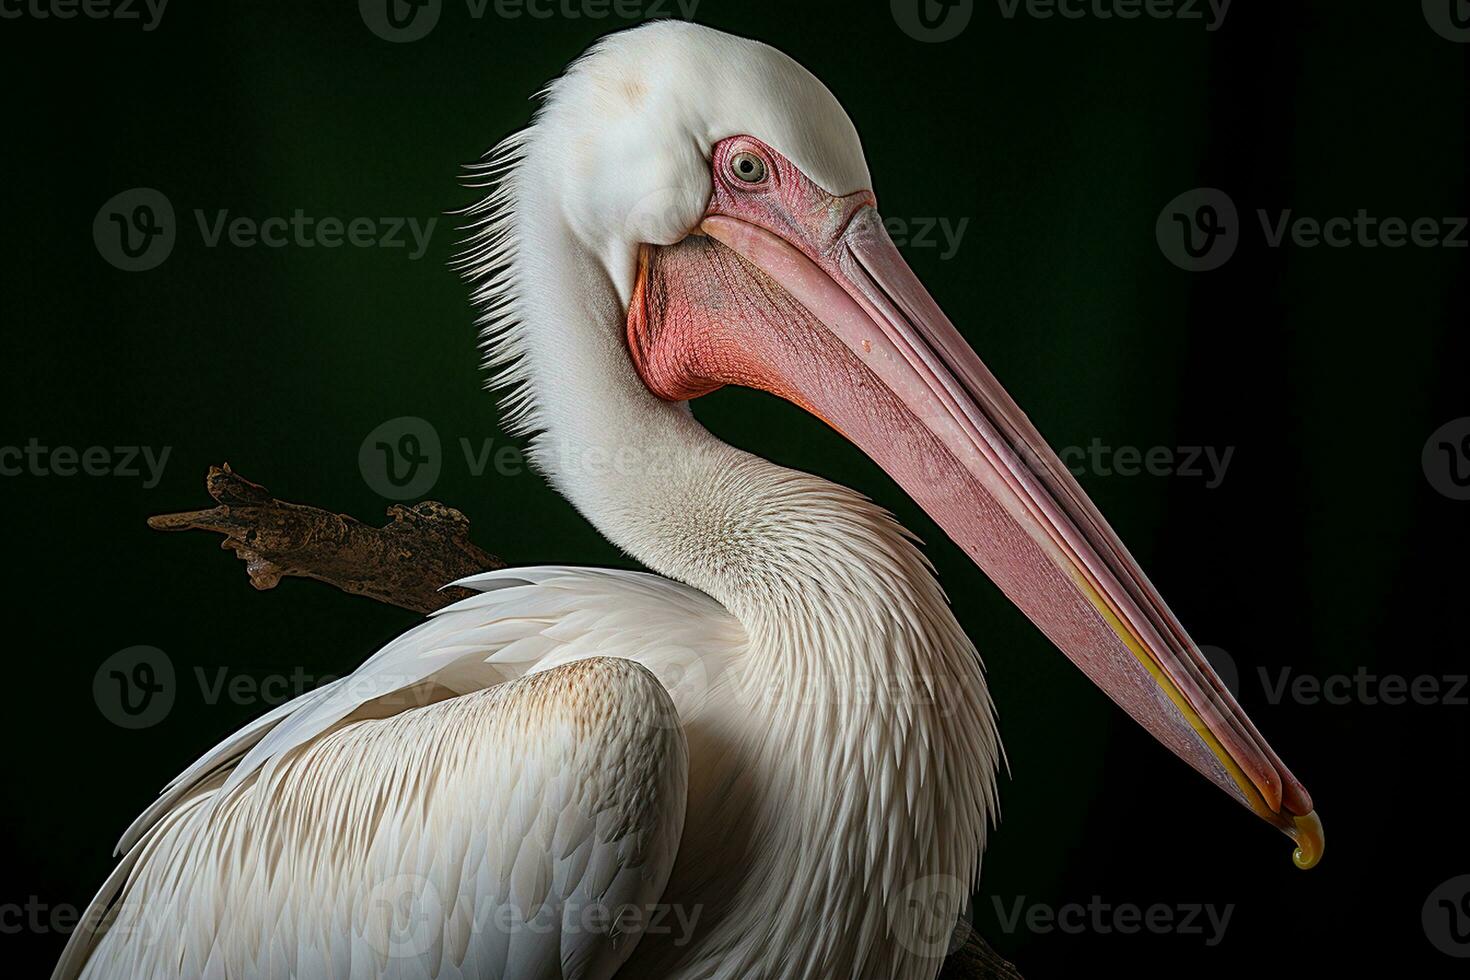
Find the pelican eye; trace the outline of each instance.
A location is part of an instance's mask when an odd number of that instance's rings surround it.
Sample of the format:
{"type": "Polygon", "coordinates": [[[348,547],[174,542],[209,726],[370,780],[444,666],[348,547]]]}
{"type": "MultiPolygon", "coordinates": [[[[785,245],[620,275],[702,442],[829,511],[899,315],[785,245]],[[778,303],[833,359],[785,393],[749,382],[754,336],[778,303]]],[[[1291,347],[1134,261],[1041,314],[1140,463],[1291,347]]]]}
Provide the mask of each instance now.
{"type": "Polygon", "coordinates": [[[731,157],[729,167],[734,176],[742,182],[754,184],[759,183],[765,179],[767,169],[763,160],[757,155],[748,151],[743,151],[735,154],[731,157]]]}

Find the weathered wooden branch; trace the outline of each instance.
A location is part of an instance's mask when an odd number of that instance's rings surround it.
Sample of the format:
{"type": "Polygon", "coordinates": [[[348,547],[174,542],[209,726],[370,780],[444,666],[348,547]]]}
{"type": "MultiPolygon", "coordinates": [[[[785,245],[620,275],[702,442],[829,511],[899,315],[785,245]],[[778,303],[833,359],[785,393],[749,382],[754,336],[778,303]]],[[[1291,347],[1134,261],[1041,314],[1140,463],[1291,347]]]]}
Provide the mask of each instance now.
{"type": "Polygon", "coordinates": [[[958,932],[968,934],[963,945],[948,956],[937,980],[1023,980],[1022,976],[1012,964],[996,953],[966,921],[961,921],[958,932]]]}
{"type": "MultiPolygon", "coordinates": [[[[239,476],[227,465],[210,468],[205,487],[218,506],[205,510],[151,517],[149,527],[166,531],[203,530],[225,535],[222,547],[244,559],[252,586],[262,590],[273,588],[285,576],[315,579],[351,593],[426,614],[470,593],[463,589],[442,589],[441,585],[478,572],[505,567],[505,563],[469,541],[469,520],[458,510],[430,500],[410,507],[396,504],[387,510],[393,521],[381,528],[367,526],[351,517],[276,499],[263,487],[239,476]]],[[[1014,967],[996,953],[966,922],[959,923],[955,939],[965,936],[963,945],[947,958],[938,980],[1023,980],[1014,967]]]]}
{"type": "Polygon", "coordinates": [[[149,526],[162,531],[203,530],[226,535],[221,547],[234,551],[243,559],[252,585],[261,590],[274,588],[284,576],[310,578],[396,606],[427,613],[469,594],[463,589],[440,589],[444,584],[480,572],[505,567],[505,563],[474,545],[469,538],[469,521],[460,511],[430,500],[411,507],[396,504],[386,511],[392,520],[383,527],[368,526],[348,516],[275,499],[265,488],[239,476],[227,465],[210,468],[205,489],[220,506],[206,510],[150,517],[149,526]]]}

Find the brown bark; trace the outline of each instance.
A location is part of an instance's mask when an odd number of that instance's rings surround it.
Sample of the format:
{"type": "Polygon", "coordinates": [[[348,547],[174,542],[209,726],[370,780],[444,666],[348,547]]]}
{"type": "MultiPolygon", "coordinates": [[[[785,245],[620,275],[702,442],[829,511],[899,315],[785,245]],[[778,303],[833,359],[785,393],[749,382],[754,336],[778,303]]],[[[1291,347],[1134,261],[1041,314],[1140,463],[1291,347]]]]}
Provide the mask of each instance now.
{"type": "Polygon", "coordinates": [[[425,614],[471,593],[462,589],[441,589],[444,584],[480,572],[505,567],[505,563],[469,541],[469,521],[460,511],[433,501],[387,508],[391,521],[383,527],[368,526],[351,517],[276,499],[264,488],[240,476],[227,465],[210,468],[205,489],[220,505],[206,510],[150,517],[149,526],[159,530],[205,530],[225,535],[222,547],[236,552],[245,563],[251,583],[259,590],[271,589],[285,576],[315,579],[350,592],[425,614]]]}
{"type": "Polygon", "coordinates": [[[1013,965],[994,951],[982,937],[969,926],[967,921],[962,920],[956,934],[965,933],[969,936],[962,946],[948,956],[936,980],[1022,980],[1022,976],[1013,965]]]}
{"type": "MultiPolygon", "coordinates": [[[[240,476],[227,465],[210,468],[205,487],[218,506],[206,510],[150,517],[149,526],[161,530],[205,530],[225,535],[222,545],[245,561],[250,581],[259,590],[271,589],[286,576],[310,578],[399,607],[427,613],[469,594],[466,590],[440,588],[445,583],[479,572],[504,567],[505,563],[469,541],[469,521],[460,511],[430,500],[411,507],[396,504],[387,510],[392,522],[380,528],[367,526],[350,517],[308,506],[277,500],[263,487],[240,476]]],[[[938,980],[1021,980],[1021,975],[962,920],[954,938],[965,937],[964,944],[947,958],[938,980]]]]}

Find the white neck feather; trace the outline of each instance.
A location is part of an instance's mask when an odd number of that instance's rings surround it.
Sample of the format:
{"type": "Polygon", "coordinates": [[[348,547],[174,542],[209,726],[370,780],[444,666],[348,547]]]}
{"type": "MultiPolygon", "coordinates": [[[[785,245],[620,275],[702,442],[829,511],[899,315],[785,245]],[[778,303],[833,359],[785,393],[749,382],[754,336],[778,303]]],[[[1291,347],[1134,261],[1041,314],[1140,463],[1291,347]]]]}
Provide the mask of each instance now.
{"type": "Polygon", "coordinates": [[[936,908],[957,914],[976,878],[987,821],[994,818],[999,744],[979,662],[920,553],[889,515],[848,489],[770,463],[723,443],[695,421],[687,405],[660,401],[640,381],[624,348],[622,325],[633,258],[578,239],[557,204],[556,155],[546,151],[549,126],[539,124],[505,142],[474,172],[497,188],[468,214],[479,221],[463,261],[476,279],[491,365],[501,369],[510,426],[534,434],[531,457],[553,483],[608,539],[650,568],[709,593],[745,625],[750,638],[745,662],[727,678],[729,698],[686,720],[694,763],[684,842],[665,900],[702,907],[706,925],[692,946],[672,950],[646,938],[627,968],[635,975],[706,977],[932,977],[943,955],[948,926],[925,917],[936,908]],[[794,895],[814,896],[820,907],[790,908],[794,895]]]}

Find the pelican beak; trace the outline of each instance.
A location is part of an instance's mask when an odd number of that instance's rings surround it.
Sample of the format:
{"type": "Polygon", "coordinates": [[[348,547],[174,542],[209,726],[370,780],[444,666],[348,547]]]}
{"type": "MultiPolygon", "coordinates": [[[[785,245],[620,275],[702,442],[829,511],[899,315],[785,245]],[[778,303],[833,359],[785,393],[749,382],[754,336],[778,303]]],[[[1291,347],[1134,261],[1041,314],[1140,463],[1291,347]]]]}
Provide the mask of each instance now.
{"type": "Polygon", "coordinates": [[[1323,851],[1323,833],[1308,794],[1252,724],[1088,496],[909,269],[883,226],[870,193],[830,196],[759,141],[745,140],[724,151],[758,151],[770,162],[772,186],[750,193],[732,182],[718,184],[699,237],[657,254],[646,248],[628,334],[644,381],[668,397],[687,398],[727,382],[767,388],[818,415],[871,456],[1086,675],[1160,742],[1234,798],[1297,841],[1294,860],[1302,868],[1314,866],[1323,851]],[[728,334],[726,343],[695,343],[687,334],[700,321],[728,334]],[[671,359],[664,343],[690,349],[687,356],[671,359]]]}

